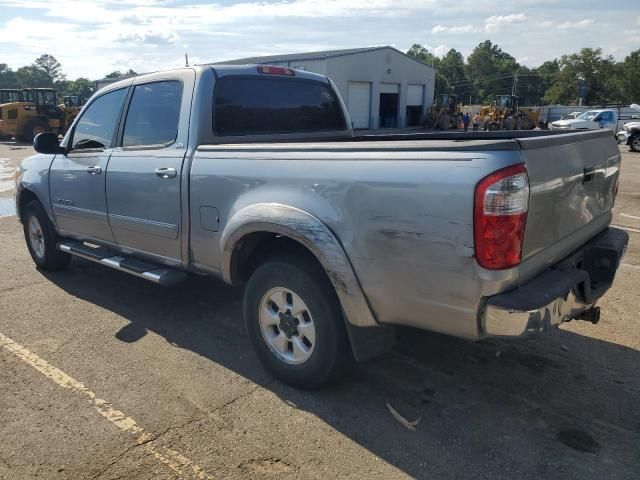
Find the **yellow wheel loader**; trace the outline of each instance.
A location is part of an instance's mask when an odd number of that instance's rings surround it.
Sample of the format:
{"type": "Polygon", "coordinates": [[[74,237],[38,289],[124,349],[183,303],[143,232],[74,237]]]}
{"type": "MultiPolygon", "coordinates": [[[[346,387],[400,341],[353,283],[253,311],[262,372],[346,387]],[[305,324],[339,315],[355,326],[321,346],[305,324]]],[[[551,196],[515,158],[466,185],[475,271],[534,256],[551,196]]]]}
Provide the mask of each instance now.
{"type": "Polygon", "coordinates": [[[19,137],[28,142],[32,142],[35,136],[40,133],[47,132],[62,133],[63,123],[63,113],[56,103],[56,90],[45,88],[30,88],[22,90],[22,98],[17,101],[0,104],[0,136],[19,137]]]}
{"type": "Polygon", "coordinates": [[[457,128],[463,115],[461,103],[458,100],[458,96],[453,94],[440,94],[436,103],[432,105],[423,124],[424,129],[440,129],[444,130],[457,128]]]}
{"type": "Polygon", "coordinates": [[[539,118],[539,111],[529,108],[519,106],[519,97],[511,95],[497,95],[495,103],[481,108],[480,115],[484,122],[484,130],[531,130],[537,126],[539,118]]]}

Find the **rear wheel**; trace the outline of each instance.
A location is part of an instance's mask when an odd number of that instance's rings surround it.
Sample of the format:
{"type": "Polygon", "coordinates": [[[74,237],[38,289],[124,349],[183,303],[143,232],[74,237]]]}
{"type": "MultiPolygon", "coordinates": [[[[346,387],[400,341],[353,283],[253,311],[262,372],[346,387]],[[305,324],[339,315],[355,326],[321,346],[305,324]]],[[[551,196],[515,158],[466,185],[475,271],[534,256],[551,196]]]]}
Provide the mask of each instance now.
{"type": "Polygon", "coordinates": [[[269,260],[255,270],[246,287],[244,297],[244,316],[249,336],[256,352],[264,366],[277,378],[285,383],[301,388],[315,388],[337,376],[345,367],[351,355],[341,310],[337,296],[324,271],[317,265],[303,257],[285,256],[269,260]]]}
{"type": "Polygon", "coordinates": [[[33,118],[28,121],[23,130],[22,135],[25,141],[30,143],[34,141],[35,136],[41,133],[48,132],[49,128],[47,124],[42,120],[38,118],[33,118]]]}
{"type": "Polygon", "coordinates": [[[22,215],[23,227],[25,239],[30,255],[37,266],[45,270],[57,270],[65,267],[71,262],[71,256],[63,252],[57,251],[57,244],[60,239],[47,215],[39,201],[33,200],[27,204],[22,215]]]}
{"type": "Polygon", "coordinates": [[[629,140],[630,149],[635,152],[640,152],[640,133],[638,133],[631,137],[630,142],[629,140]]]}

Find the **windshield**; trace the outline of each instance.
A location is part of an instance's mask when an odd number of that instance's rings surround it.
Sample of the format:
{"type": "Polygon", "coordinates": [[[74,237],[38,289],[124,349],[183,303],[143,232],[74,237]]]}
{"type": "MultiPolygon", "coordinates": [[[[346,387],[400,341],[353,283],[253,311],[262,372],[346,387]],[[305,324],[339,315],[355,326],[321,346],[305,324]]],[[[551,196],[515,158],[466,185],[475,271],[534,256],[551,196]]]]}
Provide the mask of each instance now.
{"type": "Polygon", "coordinates": [[[42,105],[47,105],[52,106],[56,105],[56,96],[54,91],[50,91],[47,90],[43,91],[38,91],[38,103],[42,105]]]}
{"type": "Polygon", "coordinates": [[[585,120],[590,120],[594,118],[599,112],[595,111],[588,111],[581,114],[576,118],[580,119],[585,120]]]}

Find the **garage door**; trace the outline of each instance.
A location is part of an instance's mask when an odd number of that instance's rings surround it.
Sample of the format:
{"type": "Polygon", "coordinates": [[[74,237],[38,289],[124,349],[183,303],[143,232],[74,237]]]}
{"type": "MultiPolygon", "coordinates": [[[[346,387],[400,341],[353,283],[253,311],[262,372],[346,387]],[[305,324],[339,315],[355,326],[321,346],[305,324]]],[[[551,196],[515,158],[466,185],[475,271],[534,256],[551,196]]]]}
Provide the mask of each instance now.
{"type": "Polygon", "coordinates": [[[422,106],[423,102],[423,85],[408,85],[407,96],[407,106],[422,106]]]}
{"type": "Polygon", "coordinates": [[[350,118],[354,128],[361,129],[365,129],[370,128],[370,123],[371,84],[367,82],[349,82],[348,86],[347,101],[347,107],[350,118]]]}

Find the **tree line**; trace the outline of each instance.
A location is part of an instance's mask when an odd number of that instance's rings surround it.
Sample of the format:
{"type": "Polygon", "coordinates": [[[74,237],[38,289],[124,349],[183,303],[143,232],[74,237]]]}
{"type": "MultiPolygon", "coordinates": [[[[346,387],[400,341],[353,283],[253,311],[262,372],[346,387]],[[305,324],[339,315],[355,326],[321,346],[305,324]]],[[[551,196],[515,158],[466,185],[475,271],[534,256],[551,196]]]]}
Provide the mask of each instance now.
{"type": "MultiPolygon", "coordinates": [[[[55,88],[60,96],[77,95],[88,98],[95,92],[95,83],[88,78],[80,77],[74,80],[68,80],[63,72],[62,66],[56,58],[48,54],[42,54],[30,65],[21,67],[14,71],[6,64],[0,62],[0,88],[55,88]]],[[[131,69],[125,72],[114,71],[106,75],[105,78],[117,78],[124,75],[136,75],[136,72],[131,69]]]]}
{"type": "MultiPolygon", "coordinates": [[[[513,93],[520,96],[520,105],[577,104],[581,96],[585,105],[640,103],[640,49],[632,52],[622,62],[616,62],[613,57],[603,55],[601,49],[583,48],[578,52],[545,62],[538,67],[532,68],[519,64],[515,58],[487,39],[477,45],[467,59],[458,51],[452,48],[442,57],[435,56],[425,47],[416,43],[407,51],[408,55],[435,67],[436,71],[435,88],[436,94],[453,93],[460,95],[466,103],[485,104],[495,100],[496,95],[508,95],[513,93]]],[[[37,87],[54,88],[62,95],[80,95],[88,98],[95,90],[94,82],[83,77],[68,81],[59,61],[49,54],[39,56],[31,65],[21,67],[14,71],[5,64],[0,62],[0,88],[22,88],[37,87]]],[[[115,71],[108,74],[104,78],[115,78],[125,75],[136,75],[132,69],[125,72],[115,71]]]]}
{"type": "Polygon", "coordinates": [[[435,94],[452,93],[460,95],[465,103],[480,104],[486,104],[494,100],[497,95],[519,95],[521,105],[578,104],[580,97],[585,105],[619,104],[640,103],[640,50],[633,51],[622,62],[616,62],[613,57],[603,55],[601,49],[583,48],[578,52],[545,62],[538,67],[532,68],[519,64],[515,58],[487,39],[478,44],[466,59],[458,50],[451,49],[442,57],[436,56],[420,44],[415,44],[406,52],[409,56],[436,67],[435,94]]]}

